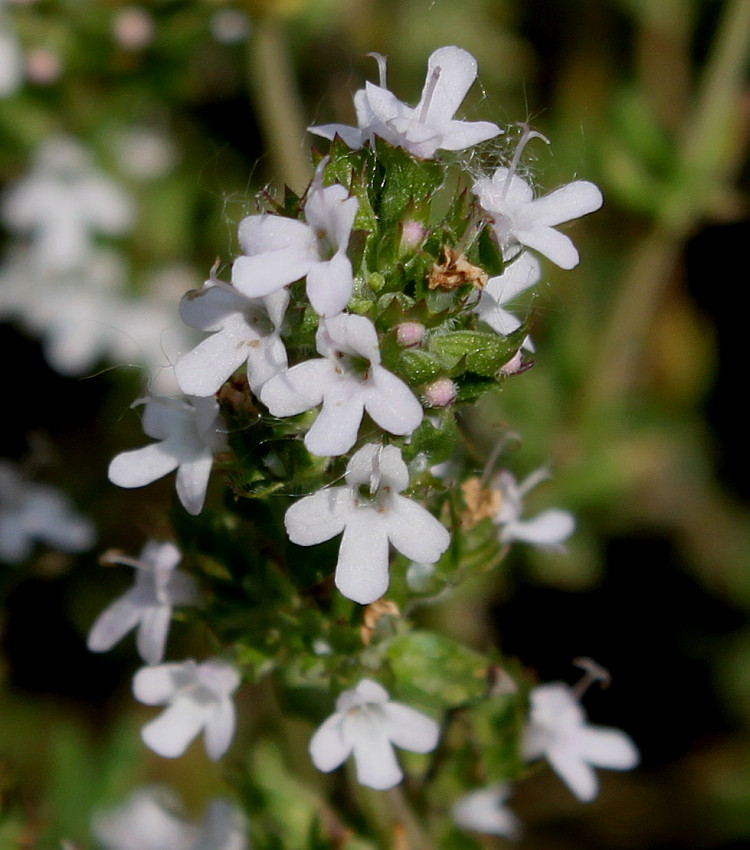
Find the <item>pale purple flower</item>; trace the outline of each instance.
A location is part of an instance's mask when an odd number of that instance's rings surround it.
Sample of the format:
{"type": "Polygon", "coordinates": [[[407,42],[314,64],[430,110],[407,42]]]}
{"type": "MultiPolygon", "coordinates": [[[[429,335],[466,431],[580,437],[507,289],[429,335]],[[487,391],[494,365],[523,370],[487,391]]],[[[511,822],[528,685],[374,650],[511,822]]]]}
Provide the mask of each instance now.
{"type": "Polygon", "coordinates": [[[182,401],[173,398],[151,397],[146,399],[143,417],[143,429],[146,435],[158,441],[142,448],[121,453],[112,460],[109,467],[109,480],[118,486],[132,488],[144,486],[177,469],[176,486],[178,496],[185,509],[192,515],[198,515],[203,508],[214,453],[226,449],[227,442],[216,398],[199,398],[182,401]]]}
{"type": "Polygon", "coordinates": [[[376,136],[421,158],[432,158],[438,149],[449,150],[462,150],[499,135],[502,130],[491,122],[470,122],[455,120],[454,116],[476,78],[477,64],[473,56],[463,49],[453,46],[446,46],[434,51],[429,60],[426,78],[419,103],[413,109],[397,99],[385,86],[385,60],[378,56],[381,72],[380,86],[369,83],[355,94],[354,101],[358,124],[357,128],[339,124],[323,125],[309,128],[310,132],[328,139],[340,136],[349,147],[358,148],[376,136]]]}
{"type": "Polygon", "coordinates": [[[493,835],[497,835],[512,839],[518,838],[521,832],[519,820],[504,804],[512,792],[507,784],[498,784],[478,789],[461,798],[452,808],[452,817],[457,826],[463,829],[493,835]]]}
{"type": "Polygon", "coordinates": [[[183,754],[192,740],[203,730],[206,752],[211,760],[217,761],[228,749],[235,730],[235,709],[231,696],[240,684],[240,677],[235,669],[217,658],[198,664],[191,659],[180,663],[171,663],[141,668],[136,674],[133,681],[134,694],[139,701],[149,705],[167,704],[165,711],[142,729],[142,739],[147,746],[159,755],[170,759],[183,754]]]}
{"type": "Polygon", "coordinates": [[[305,437],[305,445],[314,455],[335,456],[344,454],[354,445],[364,412],[368,413],[377,425],[392,434],[405,435],[414,431],[422,421],[423,413],[420,403],[405,383],[381,366],[377,333],[371,321],[363,316],[343,314],[321,322],[316,335],[316,347],[322,357],[301,363],[268,381],[261,390],[260,398],[274,416],[283,417],[294,416],[322,404],[322,409],[305,437]]]}
{"type": "Polygon", "coordinates": [[[639,763],[639,754],[635,745],[627,734],[618,729],[587,724],[585,713],[570,687],[562,682],[539,685],[530,692],[530,717],[524,733],[522,748],[524,758],[530,760],[545,757],[555,771],[580,801],[587,802],[593,800],[598,792],[598,784],[593,767],[623,770],[634,768],[639,763]]]}
{"type": "Polygon", "coordinates": [[[358,205],[357,197],[350,197],[346,189],[339,184],[323,187],[322,173],[327,160],[323,159],[309,188],[304,208],[306,222],[269,214],[247,216],[239,225],[239,238],[243,253],[232,265],[232,282],[241,293],[249,298],[262,298],[306,276],[306,292],[313,309],[323,317],[337,316],[346,306],[351,296],[353,281],[351,263],[346,254],[348,244],[358,205]]]}
{"type": "Polygon", "coordinates": [[[86,260],[94,245],[95,234],[120,235],[132,225],[134,211],[131,199],[120,187],[96,169],[86,148],[71,137],[53,137],[44,142],[36,154],[34,163],[29,173],[10,187],[3,197],[2,218],[7,227],[15,233],[30,235],[35,256],[40,266],[60,271],[73,269],[86,260]]]}
{"type": "Polygon", "coordinates": [[[284,288],[262,298],[247,298],[233,287],[211,279],[201,289],[188,292],[180,302],[180,314],[185,324],[212,334],[195,348],[179,358],[175,367],[175,374],[180,387],[186,394],[203,397],[213,395],[240,366],[246,364],[248,380],[251,390],[257,394],[267,381],[287,368],[286,350],[280,336],[281,327],[290,296],[284,288]]]}
{"type": "Polygon", "coordinates": [[[563,269],[571,269],[579,263],[579,255],[570,238],[554,229],[558,225],[595,211],[601,207],[603,200],[599,188],[589,181],[575,181],[564,185],[547,195],[536,199],[530,185],[511,169],[502,166],[495,170],[491,178],[481,177],[474,184],[473,189],[481,206],[490,216],[492,227],[506,260],[513,256],[522,245],[539,252],[563,269]]]}
{"type": "Polygon", "coordinates": [[[26,480],[10,462],[0,459],[0,560],[9,563],[19,563],[32,553],[35,542],[39,542],[59,551],[75,553],[85,551],[93,545],[95,534],[93,524],[86,518],[76,513],[68,498],[54,486],[26,480]]]}
{"type": "Polygon", "coordinates": [[[341,693],[336,702],[336,711],[315,732],[309,746],[311,758],[320,771],[329,772],[340,766],[350,755],[354,757],[358,782],[363,785],[379,790],[391,788],[402,780],[403,774],[393,750],[394,746],[418,753],[428,753],[436,747],[439,737],[439,727],[435,721],[411,707],[389,700],[388,692],[375,681],[365,678],[354,688],[341,693]]]}
{"type": "Polygon", "coordinates": [[[172,613],[173,606],[195,605],[198,601],[198,593],[194,580],[187,574],[176,569],[182,556],[174,543],[150,541],[144,547],[139,558],[135,559],[116,553],[108,554],[108,563],[128,565],[136,569],[135,585],[111,604],[98,616],[89,633],[87,646],[90,650],[96,652],[108,651],[132,629],[137,628],[137,648],[142,658],[149,664],[158,664],[162,659],[172,613]]]}
{"type": "Polygon", "coordinates": [[[426,564],[435,563],[450,544],[450,535],[444,526],[420,504],[398,494],[409,484],[408,470],[397,447],[368,444],[358,451],[350,460],[345,473],[346,485],[321,490],[298,501],[288,509],[285,518],[285,526],[291,540],[299,545],[307,546],[317,544],[343,533],[335,574],[335,584],[343,595],[361,604],[369,604],[385,594],[389,583],[388,567],[389,543],[410,560],[426,564]]]}
{"type": "Polygon", "coordinates": [[[559,509],[547,509],[531,519],[523,520],[523,500],[526,494],[539,483],[549,477],[550,473],[546,468],[540,468],[532,473],[519,483],[509,471],[503,470],[494,478],[493,487],[500,492],[501,497],[499,510],[494,520],[499,528],[499,541],[506,545],[516,540],[529,543],[539,548],[555,551],[566,551],[563,543],[575,530],[575,519],[569,512],[559,509]]]}

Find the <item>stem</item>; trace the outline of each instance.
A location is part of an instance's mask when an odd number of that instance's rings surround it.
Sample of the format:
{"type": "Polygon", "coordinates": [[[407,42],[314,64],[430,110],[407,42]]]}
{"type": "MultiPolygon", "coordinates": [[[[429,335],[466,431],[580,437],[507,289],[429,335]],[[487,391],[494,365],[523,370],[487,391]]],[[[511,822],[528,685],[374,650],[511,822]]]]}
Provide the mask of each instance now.
{"type": "Polygon", "coordinates": [[[299,195],[309,182],[311,171],[307,158],[304,153],[305,124],[301,105],[288,55],[281,22],[270,15],[257,18],[248,47],[248,86],[266,148],[269,152],[276,175],[299,195]]]}
{"type": "Polygon", "coordinates": [[[652,320],[682,245],[696,219],[703,214],[719,180],[724,179],[739,160],[740,150],[727,150],[728,129],[736,118],[736,106],[744,85],[744,77],[750,54],[750,3],[745,0],[734,0],[728,4],[715,36],[712,50],[698,89],[695,108],[684,122],[674,179],[654,217],[654,227],[637,248],[631,266],[625,274],[610,312],[611,319],[596,348],[599,352],[598,367],[591,374],[587,402],[616,397],[626,391],[638,371],[652,320]]]}

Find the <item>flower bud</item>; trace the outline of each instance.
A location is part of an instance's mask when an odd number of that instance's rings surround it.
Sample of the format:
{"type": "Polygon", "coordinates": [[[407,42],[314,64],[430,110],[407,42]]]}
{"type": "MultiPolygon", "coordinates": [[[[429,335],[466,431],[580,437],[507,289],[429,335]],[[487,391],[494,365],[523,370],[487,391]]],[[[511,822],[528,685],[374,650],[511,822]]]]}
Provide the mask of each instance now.
{"type": "Polygon", "coordinates": [[[455,383],[449,378],[444,377],[436,380],[425,387],[424,392],[424,398],[429,407],[446,408],[455,402],[457,394],[457,388],[455,383]]]}
{"type": "Polygon", "coordinates": [[[403,224],[402,230],[401,243],[402,250],[409,249],[415,249],[421,245],[427,234],[427,230],[421,223],[414,221],[408,221],[403,224]]]}
{"type": "Polygon", "coordinates": [[[396,326],[396,338],[399,345],[406,348],[412,348],[420,345],[424,335],[425,328],[421,323],[415,322],[403,322],[396,326]]]}

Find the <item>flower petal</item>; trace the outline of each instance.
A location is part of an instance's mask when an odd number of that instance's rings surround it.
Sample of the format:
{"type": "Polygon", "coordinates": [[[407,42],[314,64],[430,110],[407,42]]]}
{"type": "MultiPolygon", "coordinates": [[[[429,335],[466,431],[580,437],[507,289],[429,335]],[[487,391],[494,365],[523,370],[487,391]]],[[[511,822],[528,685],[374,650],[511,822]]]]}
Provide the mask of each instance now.
{"type": "Polygon", "coordinates": [[[630,737],[619,729],[603,727],[589,726],[581,729],[577,736],[577,748],[580,756],[593,765],[604,768],[623,770],[631,769],[639,763],[640,757],[638,750],[630,737]]]}
{"type": "Polygon", "coordinates": [[[514,231],[514,238],[520,243],[541,253],[561,268],[567,270],[574,268],[579,263],[579,254],[571,239],[553,228],[540,225],[536,225],[523,229],[519,228],[514,231]]]}
{"type": "Polygon", "coordinates": [[[553,226],[569,221],[598,210],[603,205],[603,195],[596,185],[588,181],[575,181],[564,185],[550,193],[534,200],[531,205],[530,214],[534,215],[534,220],[542,225],[553,226]]]}
{"type": "Polygon", "coordinates": [[[317,729],[309,743],[309,752],[314,765],[319,770],[328,773],[340,766],[348,757],[352,748],[350,742],[343,738],[342,714],[336,713],[325,720],[321,726],[317,729]]]}
{"type": "Polygon", "coordinates": [[[393,495],[385,521],[388,537],[393,546],[406,557],[418,563],[433,563],[437,561],[450,544],[450,533],[437,519],[418,503],[399,495],[393,495]]]}
{"type": "Polygon", "coordinates": [[[142,611],[139,629],[137,635],[137,647],[141,656],[146,663],[152,665],[160,663],[163,658],[166,640],[172,613],[171,606],[167,605],[145,607],[142,611]]]}
{"type": "Polygon", "coordinates": [[[228,749],[235,731],[236,717],[234,704],[231,699],[224,699],[219,701],[205,725],[204,742],[207,754],[212,761],[216,761],[224,755],[228,749]]]}
{"type": "Polygon", "coordinates": [[[407,385],[400,379],[380,366],[372,365],[369,379],[364,386],[364,405],[368,413],[375,422],[390,433],[398,435],[410,434],[419,426],[423,417],[423,408],[407,385]]]}
{"type": "Polygon", "coordinates": [[[384,726],[387,736],[395,746],[417,753],[428,753],[435,749],[439,740],[440,730],[438,724],[430,717],[406,705],[396,702],[388,702],[382,707],[386,722],[384,726]]]}
{"type": "Polygon", "coordinates": [[[304,439],[305,446],[313,454],[324,457],[335,457],[346,453],[356,441],[363,414],[363,404],[362,393],[351,393],[348,386],[336,387],[344,392],[326,392],[322,409],[304,439]]]}
{"type": "Polygon", "coordinates": [[[388,566],[388,537],[379,520],[379,515],[373,510],[362,509],[348,518],[342,540],[335,575],[335,585],[345,597],[361,604],[369,604],[379,598],[386,592],[389,583],[388,566]]]}
{"type": "Polygon", "coordinates": [[[346,500],[348,496],[348,488],[333,487],[324,489],[303,498],[289,507],[284,518],[285,527],[291,541],[299,545],[308,546],[317,544],[332,538],[343,531],[346,520],[346,500]]]}
{"type": "Polygon", "coordinates": [[[549,509],[528,520],[518,520],[507,525],[501,530],[501,541],[506,542],[520,540],[542,548],[559,551],[564,549],[561,544],[575,531],[575,520],[572,514],[566,511],[558,509],[549,509]]]}
{"type": "Polygon", "coordinates": [[[345,717],[344,724],[344,733],[351,741],[356,768],[357,778],[360,784],[379,790],[385,790],[394,786],[402,780],[403,774],[399,766],[391,744],[385,732],[379,711],[373,718],[366,709],[360,712],[355,712],[345,717]]]}
{"type": "Polygon", "coordinates": [[[234,372],[240,366],[247,360],[250,351],[248,345],[259,340],[244,321],[233,323],[224,330],[216,333],[204,340],[192,350],[179,357],[174,369],[176,379],[181,390],[188,395],[206,397],[214,394],[234,372]]]}
{"type": "Polygon", "coordinates": [[[264,384],[260,392],[260,399],[274,416],[282,417],[293,416],[306,411],[322,403],[324,391],[336,378],[334,365],[326,359],[319,358],[298,364],[271,379],[264,384]]]}
{"type": "Polygon", "coordinates": [[[200,732],[206,722],[207,716],[206,708],[189,698],[178,698],[175,702],[141,730],[141,736],[145,744],[160,756],[167,758],[175,758],[181,756],[192,741],[200,732]]]}
{"type": "Polygon", "coordinates": [[[582,802],[589,802],[595,798],[598,791],[598,782],[594,770],[586,763],[572,744],[566,742],[565,744],[558,743],[547,748],[547,757],[553,769],[568,786],[575,796],[582,802]]]}
{"type": "Polygon", "coordinates": [[[210,474],[213,464],[213,457],[210,450],[206,449],[193,458],[184,462],[179,466],[176,478],[176,490],[180,501],[189,514],[196,516],[201,512],[204,504],[210,474]]]}
{"type": "Polygon", "coordinates": [[[313,308],[321,317],[332,317],[338,315],[347,305],[351,297],[353,281],[351,264],[348,258],[342,253],[337,253],[329,261],[316,264],[310,270],[307,275],[306,292],[313,308]]]}
{"type": "Polygon", "coordinates": [[[455,46],[445,46],[434,51],[429,58],[425,83],[420,100],[414,111],[420,122],[435,125],[448,124],[463,101],[477,76],[477,63],[474,57],[467,51],[455,46]]]}
{"type": "Polygon", "coordinates": [[[138,624],[141,616],[142,609],[132,603],[130,596],[128,593],[116,600],[101,612],[92,626],[87,639],[87,648],[93,652],[106,652],[116,644],[132,629],[138,624]]]}
{"type": "Polygon", "coordinates": [[[147,445],[142,448],[121,453],[114,458],[109,465],[108,474],[109,480],[115,485],[126,488],[137,488],[151,483],[176,469],[179,463],[179,459],[164,442],[147,445]]]}

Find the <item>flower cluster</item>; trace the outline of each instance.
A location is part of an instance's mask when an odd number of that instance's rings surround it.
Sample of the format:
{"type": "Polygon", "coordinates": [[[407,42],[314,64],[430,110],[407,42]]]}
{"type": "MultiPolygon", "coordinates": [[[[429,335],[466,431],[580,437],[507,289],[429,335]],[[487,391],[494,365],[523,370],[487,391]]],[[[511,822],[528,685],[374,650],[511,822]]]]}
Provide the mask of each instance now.
{"type": "Polygon", "coordinates": [[[385,86],[385,60],[378,57],[382,79],[355,94],[356,127],[330,123],[310,130],[331,142],[302,198],[288,190],[278,203],[264,194],[259,210],[238,224],[239,255],[224,275],[218,262],[204,285],[183,295],[179,311],[185,324],[205,335],[174,364],[181,396],[149,395],[143,402],[143,431],[156,442],[118,454],[109,465],[109,480],[125,488],[141,487],[175,471],[178,507],[175,528],[184,554],[171,543],[151,541],[137,560],[115,555],[108,560],[136,568],[136,585],[102,612],[88,635],[91,650],[106,651],[133,628],[145,663],[132,682],[138,701],[166,708],[141,731],[145,744],[162,757],[179,757],[202,731],[209,759],[219,759],[230,746],[235,727],[234,694],[244,676],[255,681],[274,670],[282,691],[313,693],[317,720],[326,698],[336,697],[335,710],[313,733],[308,750],[317,769],[330,773],[353,755],[358,782],[383,791],[405,777],[393,747],[424,755],[438,748],[444,709],[496,705],[511,693],[519,714],[532,704],[518,762],[454,805],[454,818],[461,827],[512,836],[519,826],[504,804],[525,760],[544,755],[582,801],[596,793],[591,765],[624,769],[636,763],[636,749],[622,732],[587,727],[575,697],[561,685],[525,686],[521,679],[500,695],[486,686],[490,659],[414,626],[408,619],[416,604],[448,594],[466,576],[499,561],[515,540],[561,552],[576,523],[570,513],[556,508],[524,520],[523,497],[549,473],[539,469],[520,482],[505,468],[485,487],[460,461],[461,411],[527,368],[522,353],[532,351],[530,318],[520,318],[508,309],[543,277],[539,254],[569,270],[579,261],[573,242],[554,227],[599,208],[602,198],[594,184],[578,180],[539,198],[518,172],[524,147],[535,134],[524,130],[510,161],[498,165],[494,148],[490,172],[467,179],[455,157],[440,156],[486,143],[503,133],[496,124],[454,118],[478,72],[473,57],[455,46],[433,52],[419,103],[413,108],[399,101],[385,86]],[[224,657],[162,663],[173,608],[198,606],[214,641],[227,650],[224,657]],[[207,492],[211,472],[219,458],[226,491],[222,510],[207,492]],[[426,712],[390,698],[383,682],[407,698],[426,712]],[[446,200],[449,174],[467,185],[446,200]],[[459,681],[425,685],[429,673],[459,681]]]}

